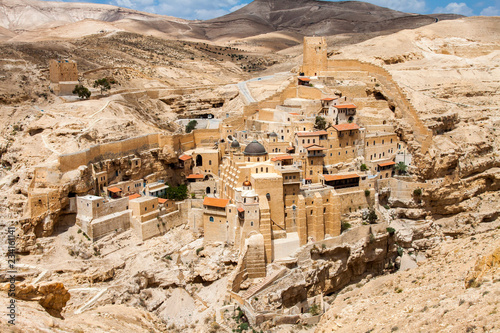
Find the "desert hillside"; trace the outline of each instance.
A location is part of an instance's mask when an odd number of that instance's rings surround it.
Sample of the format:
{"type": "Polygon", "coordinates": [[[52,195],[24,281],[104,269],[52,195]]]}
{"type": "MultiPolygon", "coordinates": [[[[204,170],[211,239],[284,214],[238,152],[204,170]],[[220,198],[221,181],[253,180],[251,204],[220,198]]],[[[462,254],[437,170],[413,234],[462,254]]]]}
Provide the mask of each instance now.
{"type": "MultiPolygon", "coordinates": [[[[170,38],[224,42],[276,32],[291,33],[302,36],[307,35],[319,35],[324,36],[348,33],[374,33],[379,34],[414,28],[434,23],[438,19],[457,19],[458,15],[438,14],[429,16],[403,13],[362,2],[332,2],[309,0],[293,1],[257,0],[228,15],[207,21],[189,21],[172,17],[150,14],[112,6],[80,3],[52,2],[33,0],[5,0],[0,3],[0,27],[7,29],[12,33],[21,34],[15,40],[75,38],[101,31],[112,31],[119,30],[163,38],[170,38]],[[88,21],[85,25],[74,25],[82,21],[88,21]]],[[[285,48],[290,45],[285,44],[280,47],[285,48]]],[[[1,35],[9,36],[0,31],[1,35]]],[[[271,49],[276,50],[276,44],[271,49]]]]}

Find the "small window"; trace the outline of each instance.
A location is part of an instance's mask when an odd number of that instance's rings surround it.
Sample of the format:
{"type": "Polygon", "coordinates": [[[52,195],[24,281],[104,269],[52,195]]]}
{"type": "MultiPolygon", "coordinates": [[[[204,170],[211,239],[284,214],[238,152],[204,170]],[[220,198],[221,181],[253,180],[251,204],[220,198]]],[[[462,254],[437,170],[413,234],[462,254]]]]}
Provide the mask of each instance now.
{"type": "Polygon", "coordinates": [[[145,207],[145,211],[147,211],[147,207],[145,207]]]}
{"type": "Polygon", "coordinates": [[[99,207],[99,203],[97,203],[97,207],[99,207]]]}
{"type": "Polygon", "coordinates": [[[210,159],[209,161],[209,165],[212,165],[212,161],[210,159]]]}
{"type": "Polygon", "coordinates": [[[212,217],[210,217],[209,220],[210,222],[214,222],[214,218],[212,217]]]}
{"type": "Polygon", "coordinates": [[[254,225],[254,222],[252,221],[251,220],[250,224],[253,228],[254,225]]]}

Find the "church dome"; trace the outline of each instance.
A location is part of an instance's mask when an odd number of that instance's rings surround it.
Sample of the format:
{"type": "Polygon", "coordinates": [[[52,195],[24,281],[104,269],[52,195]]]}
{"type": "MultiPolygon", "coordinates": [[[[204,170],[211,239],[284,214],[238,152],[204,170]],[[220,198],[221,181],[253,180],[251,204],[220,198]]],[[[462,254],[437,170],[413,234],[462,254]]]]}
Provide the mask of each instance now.
{"type": "Polygon", "coordinates": [[[252,186],[250,181],[249,180],[245,180],[243,183],[243,186],[248,187],[252,186]]]}
{"type": "Polygon", "coordinates": [[[244,155],[253,156],[259,156],[266,155],[267,153],[265,147],[260,143],[255,140],[254,140],[249,144],[247,145],[244,151],[244,155]]]}
{"type": "Polygon", "coordinates": [[[277,137],[278,135],[274,132],[273,132],[268,135],[271,137],[277,137]]]}
{"type": "Polygon", "coordinates": [[[237,140],[233,140],[235,141],[232,141],[231,146],[233,148],[239,148],[240,146],[239,142],[237,140]]]}

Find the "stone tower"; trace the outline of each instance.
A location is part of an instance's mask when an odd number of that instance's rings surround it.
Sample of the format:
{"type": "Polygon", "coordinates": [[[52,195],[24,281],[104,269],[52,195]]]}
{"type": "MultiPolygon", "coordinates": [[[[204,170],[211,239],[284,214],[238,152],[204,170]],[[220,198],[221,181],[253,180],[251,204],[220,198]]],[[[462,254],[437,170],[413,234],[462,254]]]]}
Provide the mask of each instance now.
{"type": "Polygon", "coordinates": [[[305,76],[320,76],[322,72],[327,71],[328,66],[327,53],[327,45],[326,41],[324,37],[304,37],[303,50],[303,63],[301,72],[303,72],[305,76]]]}
{"type": "Polygon", "coordinates": [[[78,77],[77,62],[70,60],[50,60],[50,81],[53,83],[57,83],[67,81],[78,81],[78,77]]]}

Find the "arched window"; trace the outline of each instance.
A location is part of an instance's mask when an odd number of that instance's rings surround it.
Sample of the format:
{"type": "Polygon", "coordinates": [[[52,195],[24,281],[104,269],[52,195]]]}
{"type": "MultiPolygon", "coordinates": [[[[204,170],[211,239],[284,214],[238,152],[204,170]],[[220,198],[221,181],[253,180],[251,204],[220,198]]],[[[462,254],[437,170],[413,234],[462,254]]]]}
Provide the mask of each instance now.
{"type": "Polygon", "coordinates": [[[211,216],[209,219],[210,222],[214,222],[214,217],[211,216]]]}
{"type": "Polygon", "coordinates": [[[261,167],[261,172],[263,172],[263,167],[261,167]]]}
{"type": "Polygon", "coordinates": [[[268,173],[268,167],[266,167],[266,173],[268,173]]]}
{"type": "Polygon", "coordinates": [[[254,225],[254,222],[252,221],[251,220],[250,224],[253,228],[254,225]]]}
{"type": "Polygon", "coordinates": [[[212,165],[212,161],[210,159],[209,161],[209,165],[212,165]]]}
{"type": "Polygon", "coordinates": [[[384,140],[382,140],[382,144],[384,144],[384,140]]]}

